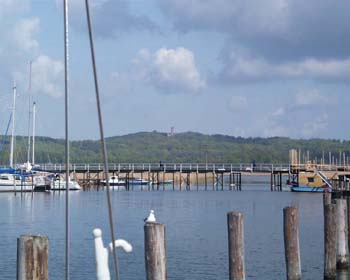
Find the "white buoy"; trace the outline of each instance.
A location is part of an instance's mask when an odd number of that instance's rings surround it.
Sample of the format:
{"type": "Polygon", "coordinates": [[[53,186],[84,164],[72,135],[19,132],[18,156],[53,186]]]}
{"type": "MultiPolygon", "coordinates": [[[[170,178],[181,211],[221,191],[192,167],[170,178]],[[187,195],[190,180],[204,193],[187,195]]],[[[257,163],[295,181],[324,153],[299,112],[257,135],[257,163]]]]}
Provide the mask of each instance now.
{"type": "Polygon", "coordinates": [[[154,222],[156,222],[155,213],[154,215],[154,210],[150,210],[149,216],[143,220],[146,222],[156,223],[154,222]]]}

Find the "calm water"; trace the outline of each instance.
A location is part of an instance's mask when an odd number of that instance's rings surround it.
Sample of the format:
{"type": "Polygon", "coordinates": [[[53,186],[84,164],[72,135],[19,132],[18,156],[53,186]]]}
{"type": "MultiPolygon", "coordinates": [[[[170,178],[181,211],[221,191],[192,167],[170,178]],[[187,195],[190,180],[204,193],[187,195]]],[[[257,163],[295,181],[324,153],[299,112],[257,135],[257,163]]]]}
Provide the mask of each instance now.
{"type": "MultiPolygon", "coordinates": [[[[323,271],[323,233],[322,194],[298,194],[287,192],[269,192],[269,185],[254,184],[249,186],[243,185],[244,191],[240,192],[216,191],[198,191],[184,192],[175,191],[144,192],[136,191],[132,192],[116,191],[112,193],[113,206],[115,215],[117,237],[127,239],[134,246],[134,252],[130,254],[119,252],[120,275],[122,280],[136,280],[145,279],[143,245],[143,220],[151,208],[155,210],[157,220],[166,224],[167,238],[168,270],[169,279],[207,280],[228,279],[226,212],[234,210],[244,211],[245,219],[246,268],[247,279],[285,279],[282,209],[286,206],[297,205],[300,210],[300,233],[303,279],[322,279],[323,271]]],[[[0,279],[15,279],[16,271],[16,237],[22,234],[44,234],[50,237],[50,280],[62,280],[64,273],[64,227],[65,193],[35,193],[22,195],[0,194],[0,231],[2,235],[0,242],[1,257],[0,266],[0,279]]],[[[109,239],[107,219],[106,197],[104,191],[94,192],[71,192],[71,279],[84,280],[95,279],[94,249],[92,235],[93,228],[99,227],[103,230],[105,245],[109,239]]]]}

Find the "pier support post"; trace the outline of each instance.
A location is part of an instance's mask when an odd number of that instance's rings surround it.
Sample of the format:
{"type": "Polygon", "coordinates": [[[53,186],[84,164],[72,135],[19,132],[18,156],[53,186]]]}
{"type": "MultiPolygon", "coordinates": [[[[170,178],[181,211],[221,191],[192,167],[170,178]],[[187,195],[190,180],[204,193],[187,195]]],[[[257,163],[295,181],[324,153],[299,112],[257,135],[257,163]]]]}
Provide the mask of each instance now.
{"type": "Polygon", "coordinates": [[[342,269],[347,269],[348,267],[349,256],[348,241],[348,236],[347,213],[347,209],[346,200],[344,199],[336,199],[336,209],[337,239],[337,268],[341,270],[342,269]]]}
{"type": "MultiPolygon", "coordinates": [[[[350,223],[350,196],[348,196],[347,199],[347,211],[349,212],[347,212],[348,232],[348,246],[350,246],[350,229],[349,231],[350,223]]],[[[350,247],[349,250],[350,252],[350,247]]]]}
{"type": "Polygon", "coordinates": [[[48,280],[48,238],[45,236],[37,236],[21,235],[17,240],[17,280],[48,280]]]}
{"type": "Polygon", "coordinates": [[[271,191],[274,191],[274,175],[272,171],[271,175],[270,186],[271,191]]]}
{"type": "Polygon", "coordinates": [[[146,278],[148,280],[167,280],[167,264],[166,255],[165,232],[165,225],[157,223],[146,223],[144,227],[145,247],[145,256],[146,278]]]}
{"type": "Polygon", "coordinates": [[[228,238],[229,260],[229,270],[230,280],[245,280],[245,273],[244,250],[244,218],[242,213],[238,212],[230,212],[227,214],[228,234],[228,238]]]}
{"type": "Polygon", "coordinates": [[[324,208],[324,251],[325,249],[324,256],[324,279],[329,280],[336,279],[336,261],[337,251],[336,228],[336,206],[333,204],[327,204],[324,208]]]}
{"type": "Polygon", "coordinates": [[[329,193],[325,192],[327,193],[323,193],[323,204],[325,208],[326,206],[327,205],[331,204],[332,196],[332,195],[333,194],[329,193]]]}
{"type": "Polygon", "coordinates": [[[285,254],[286,264],[287,280],[301,280],[301,264],[300,259],[299,236],[299,230],[298,211],[296,207],[287,207],[283,209],[284,217],[284,236],[285,254]]]}

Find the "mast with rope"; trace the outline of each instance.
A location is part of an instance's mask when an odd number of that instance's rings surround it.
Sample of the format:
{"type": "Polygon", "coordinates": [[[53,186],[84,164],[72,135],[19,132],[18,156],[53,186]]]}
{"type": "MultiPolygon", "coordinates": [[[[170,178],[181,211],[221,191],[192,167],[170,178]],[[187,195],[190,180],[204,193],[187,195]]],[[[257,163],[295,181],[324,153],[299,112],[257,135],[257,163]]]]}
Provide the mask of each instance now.
{"type": "Polygon", "coordinates": [[[70,250],[70,228],[69,217],[70,219],[69,210],[69,183],[70,173],[69,166],[70,168],[69,149],[69,90],[69,72],[68,74],[69,66],[69,22],[68,13],[69,9],[68,0],[63,0],[64,20],[64,71],[65,93],[65,148],[66,170],[66,194],[65,221],[65,238],[66,236],[65,245],[65,279],[69,280],[69,264],[70,258],[69,254],[70,250]]]}
{"type": "Polygon", "coordinates": [[[31,143],[31,137],[30,133],[31,123],[31,112],[32,114],[31,108],[32,104],[31,87],[31,83],[32,65],[32,61],[30,61],[29,64],[29,84],[28,88],[29,98],[29,108],[28,125],[28,134],[27,159],[27,163],[30,163],[30,159],[31,143]]]}
{"type": "Polygon", "coordinates": [[[13,98],[12,115],[12,121],[11,136],[11,140],[10,157],[10,167],[13,168],[14,166],[14,150],[15,132],[15,120],[16,102],[16,93],[17,95],[16,88],[16,84],[14,81],[13,90],[13,98]]]}
{"type": "Polygon", "coordinates": [[[87,19],[89,35],[90,47],[91,55],[94,80],[95,88],[96,102],[97,106],[98,116],[100,135],[100,140],[102,148],[102,152],[104,165],[104,173],[106,181],[106,188],[107,200],[109,219],[110,230],[113,247],[114,247],[112,251],[113,255],[113,260],[115,276],[115,280],[119,280],[118,262],[115,244],[115,238],[113,218],[113,213],[112,208],[110,191],[109,172],[106,144],[104,134],[102,114],[101,106],[100,101],[100,96],[98,83],[97,70],[95,58],[95,54],[93,36],[91,20],[90,14],[89,1],[85,0],[85,4],[87,19]]]}

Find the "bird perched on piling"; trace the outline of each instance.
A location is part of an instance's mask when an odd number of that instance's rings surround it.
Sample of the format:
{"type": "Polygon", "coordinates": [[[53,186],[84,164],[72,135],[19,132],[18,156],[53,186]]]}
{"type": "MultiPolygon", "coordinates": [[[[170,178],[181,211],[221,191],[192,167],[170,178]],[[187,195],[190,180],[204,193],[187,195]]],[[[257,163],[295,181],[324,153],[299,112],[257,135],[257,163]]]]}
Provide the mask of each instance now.
{"type": "Polygon", "coordinates": [[[143,220],[145,221],[143,222],[150,223],[155,223],[156,221],[155,215],[154,214],[154,210],[150,210],[149,216],[143,220]]]}

